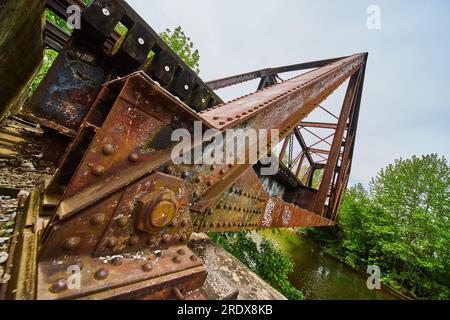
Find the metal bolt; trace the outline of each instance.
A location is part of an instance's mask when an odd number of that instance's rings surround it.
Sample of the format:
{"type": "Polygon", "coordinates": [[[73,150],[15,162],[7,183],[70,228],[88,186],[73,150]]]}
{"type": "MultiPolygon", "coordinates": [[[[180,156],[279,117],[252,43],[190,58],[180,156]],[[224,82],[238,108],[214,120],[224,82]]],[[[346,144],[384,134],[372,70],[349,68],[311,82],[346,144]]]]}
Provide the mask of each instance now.
{"type": "Polygon", "coordinates": [[[191,261],[193,262],[197,262],[198,260],[198,258],[194,255],[193,254],[190,258],[191,261]]]}
{"type": "Polygon", "coordinates": [[[95,214],[90,220],[90,224],[93,226],[98,226],[102,224],[103,224],[104,220],[105,220],[105,216],[104,214],[98,213],[99,214],[95,214]]]}
{"type": "Polygon", "coordinates": [[[133,153],[130,154],[128,158],[129,161],[133,163],[137,162],[138,161],[140,157],[138,153],[133,152],[133,153]]]}
{"type": "Polygon", "coordinates": [[[142,38],[138,38],[138,42],[140,45],[144,45],[145,43],[144,39],[142,38]]]}
{"type": "Polygon", "coordinates": [[[187,236],[184,234],[180,236],[179,239],[180,242],[184,242],[187,241],[187,236]]]}
{"type": "Polygon", "coordinates": [[[110,155],[114,153],[115,151],[115,149],[113,145],[112,144],[108,144],[103,147],[102,151],[104,155],[110,155]]]}
{"type": "Polygon", "coordinates": [[[172,237],[168,234],[167,234],[163,236],[162,241],[162,242],[166,244],[170,242],[172,239],[172,237]]]}
{"type": "Polygon", "coordinates": [[[145,272],[151,272],[153,269],[153,265],[151,263],[147,263],[142,266],[142,270],[145,272]]]}
{"type": "Polygon", "coordinates": [[[200,183],[202,180],[200,176],[197,176],[195,181],[198,183],[200,183]]]}
{"type": "Polygon", "coordinates": [[[181,224],[182,227],[185,227],[187,225],[187,221],[184,219],[183,219],[180,224],[181,224]]]}
{"type": "Polygon", "coordinates": [[[189,86],[186,84],[184,87],[184,88],[186,91],[189,90],[189,86]]]}
{"type": "Polygon", "coordinates": [[[107,247],[111,249],[113,249],[117,244],[117,240],[115,238],[111,238],[107,240],[106,243],[107,247]]]}
{"type": "Polygon", "coordinates": [[[212,180],[208,180],[207,183],[208,186],[212,186],[213,185],[213,181],[212,180]]]}
{"type": "Polygon", "coordinates": [[[216,165],[211,165],[210,168],[211,171],[214,171],[216,167],[214,166],[216,165]]]}
{"type": "Polygon", "coordinates": [[[170,67],[169,66],[165,66],[164,68],[166,72],[169,72],[170,71],[170,67]]]}
{"type": "Polygon", "coordinates": [[[49,289],[52,293],[56,293],[54,294],[60,293],[66,290],[67,290],[67,280],[65,279],[60,279],[51,285],[49,289]]]}
{"type": "Polygon", "coordinates": [[[127,226],[129,222],[129,218],[125,216],[121,217],[120,218],[116,220],[118,221],[117,222],[118,226],[122,228],[127,226]]]}
{"type": "Polygon", "coordinates": [[[173,259],[173,262],[179,264],[177,263],[181,263],[181,258],[179,256],[175,256],[173,259]]]}
{"type": "Polygon", "coordinates": [[[129,245],[134,246],[138,245],[140,241],[139,240],[139,236],[132,236],[129,241],[129,245]]]}
{"type": "Polygon", "coordinates": [[[94,274],[94,278],[98,280],[105,280],[109,275],[109,271],[107,269],[103,268],[99,270],[94,274]]]}
{"type": "Polygon", "coordinates": [[[68,251],[76,249],[80,245],[81,241],[81,238],[79,237],[71,237],[69,238],[68,238],[64,241],[62,246],[64,250],[68,251]]]}
{"type": "Polygon", "coordinates": [[[221,175],[224,175],[225,174],[225,170],[223,169],[221,169],[220,172],[221,175]]]}
{"type": "Polygon", "coordinates": [[[111,265],[115,266],[119,266],[123,264],[123,258],[119,257],[117,257],[111,260],[111,265]]]}
{"type": "Polygon", "coordinates": [[[105,172],[105,167],[104,167],[100,165],[96,166],[92,169],[92,171],[93,175],[98,176],[102,176],[105,172]]]}
{"type": "Polygon", "coordinates": [[[110,16],[110,12],[107,8],[103,8],[102,11],[103,15],[108,16],[110,16]]]}
{"type": "Polygon", "coordinates": [[[186,255],[186,253],[184,249],[179,249],[177,252],[178,254],[182,256],[186,255]]]}

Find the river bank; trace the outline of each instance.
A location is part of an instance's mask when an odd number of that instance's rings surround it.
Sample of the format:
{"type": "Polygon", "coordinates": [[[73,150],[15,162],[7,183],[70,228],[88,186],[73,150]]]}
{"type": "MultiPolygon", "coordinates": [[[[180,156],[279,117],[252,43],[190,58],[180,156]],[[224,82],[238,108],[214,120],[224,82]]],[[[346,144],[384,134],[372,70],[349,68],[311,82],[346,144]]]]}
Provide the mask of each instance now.
{"type": "Polygon", "coordinates": [[[272,242],[281,250],[288,253],[295,265],[294,271],[289,277],[290,282],[305,295],[305,299],[310,300],[396,300],[402,298],[385,288],[378,290],[368,290],[366,282],[369,275],[363,274],[351,268],[325,252],[321,246],[310,239],[301,236],[289,230],[275,231],[275,234],[270,230],[263,230],[258,233],[259,236],[264,236],[272,242]]]}

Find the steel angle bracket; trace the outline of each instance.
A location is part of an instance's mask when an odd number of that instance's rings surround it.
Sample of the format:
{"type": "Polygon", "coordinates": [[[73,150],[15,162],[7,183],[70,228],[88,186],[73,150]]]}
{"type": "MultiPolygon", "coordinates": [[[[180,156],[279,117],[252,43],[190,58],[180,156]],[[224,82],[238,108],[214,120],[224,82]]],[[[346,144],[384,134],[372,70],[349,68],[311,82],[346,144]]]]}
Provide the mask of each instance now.
{"type": "MultiPolygon", "coordinates": [[[[171,160],[171,134],[174,129],[198,119],[197,115],[144,74],[140,72],[106,84],[83,123],[75,141],[86,139],[85,131],[93,128],[94,134],[87,147],[78,166],[65,189],[64,193],[44,233],[38,266],[38,299],[63,299],[99,297],[98,293],[114,290],[114,297],[140,296],[147,292],[149,298],[168,293],[167,286],[182,281],[177,286],[178,290],[188,291],[201,285],[206,275],[201,262],[186,246],[194,226],[189,211],[190,189],[182,179],[155,171],[171,160]],[[71,281],[80,275],[79,288],[71,288],[71,281]],[[183,273],[178,280],[171,279],[172,274],[183,273]],[[118,97],[106,99],[112,92],[116,92],[118,97]],[[143,288],[138,283],[152,284],[143,288]],[[108,114],[103,120],[101,114],[108,114]],[[191,278],[188,271],[192,270],[191,278]]],[[[76,150],[82,142],[78,141],[71,146],[76,150]]],[[[65,161],[70,161],[74,153],[69,152],[65,161]]]]}

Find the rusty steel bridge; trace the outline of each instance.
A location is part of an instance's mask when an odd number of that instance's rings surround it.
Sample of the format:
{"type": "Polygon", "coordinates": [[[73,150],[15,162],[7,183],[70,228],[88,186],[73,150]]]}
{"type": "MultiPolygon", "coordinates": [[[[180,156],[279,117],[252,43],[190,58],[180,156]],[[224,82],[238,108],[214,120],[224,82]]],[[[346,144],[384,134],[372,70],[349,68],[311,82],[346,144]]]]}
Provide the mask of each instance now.
{"type": "MultiPolygon", "coordinates": [[[[20,111],[20,117],[41,126],[51,140],[43,157],[56,164],[57,169],[53,177],[32,192],[15,226],[18,236],[9,253],[11,280],[0,291],[6,299],[184,299],[203,286],[207,275],[203,262],[187,245],[192,233],[241,231],[265,228],[328,227],[335,225],[339,206],[350,177],[368,53],[260,70],[205,83],[182,61],[144,20],[124,0],[95,0],[86,8],[80,0],[36,1],[38,11],[48,8],[65,20],[68,6],[75,4],[82,7],[82,28],[70,35],[48,20],[42,30],[38,22],[35,26],[43,36],[30,45],[57,50],[59,55],[40,85],[20,111]],[[258,161],[270,155],[281,159],[278,172],[272,176],[261,176],[262,163],[202,165],[186,164],[177,165],[172,162],[172,131],[181,128],[193,131],[194,121],[202,122],[204,130],[214,128],[224,133],[228,129],[278,129],[280,147],[268,144],[266,154],[258,153],[258,161]],[[217,94],[216,90],[256,79],[260,81],[256,92],[225,103],[217,94]],[[339,115],[332,112],[321,104],[342,85],[347,86],[339,115]],[[67,290],[67,267],[78,265],[84,274],[80,290],[67,290]],[[335,121],[325,123],[308,121],[309,116],[317,111],[329,113],[335,121]],[[123,38],[114,30],[119,22],[129,30],[123,38]],[[281,80],[280,75],[295,71],[302,74],[288,80],[281,80]],[[316,138],[315,143],[305,140],[306,132],[316,138]],[[314,184],[318,172],[322,180],[314,184]]],[[[16,84],[14,95],[20,94],[21,86],[16,84]]],[[[246,145],[246,153],[256,146],[246,145]]],[[[11,105],[5,102],[0,108],[11,105]]]]}

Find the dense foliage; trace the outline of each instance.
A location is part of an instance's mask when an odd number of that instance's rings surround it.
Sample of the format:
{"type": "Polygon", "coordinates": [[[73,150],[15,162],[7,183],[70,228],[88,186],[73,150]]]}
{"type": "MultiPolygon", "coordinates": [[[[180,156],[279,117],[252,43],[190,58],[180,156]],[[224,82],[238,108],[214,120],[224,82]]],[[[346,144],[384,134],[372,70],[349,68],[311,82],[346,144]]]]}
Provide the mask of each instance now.
{"type": "Polygon", "coordinates": [[[428,155],[420,158],[414,157],[408,160],[399,160],[380,171],[370,184],[370,192],[365,191],[362,185],[358,185],[348,190],[341,206],[338,221],[338,228],[330,229],[312,229],[309,233],[324,244],[329,252],[356,268],[363,270],[369,265],[378,265],[381,269],[383,282],[388,285],[415,298],[436,299],[450,299],[450,229],[449,212],[450,170],[446,160],[435,155],[428,155]]]}
{"type": "Polygon", "coordinates": [[[292,286],[288,279],[289,274],[293,271],[294,266],[288,255],[278,249],[268,240],[263,238],[259,245],[245,232],[240,232],[236,233],[224,233],[220,234],[214,233],[209,236],[225,249],[242,262],[262,278],[288,298],[294,300],[303,300],[303,294],[299,290],[292,286]]]}

